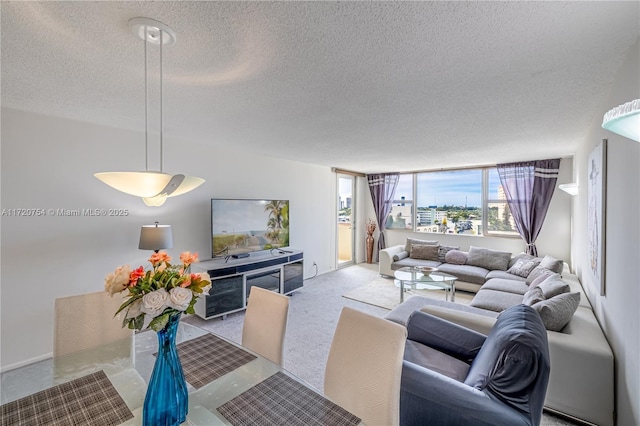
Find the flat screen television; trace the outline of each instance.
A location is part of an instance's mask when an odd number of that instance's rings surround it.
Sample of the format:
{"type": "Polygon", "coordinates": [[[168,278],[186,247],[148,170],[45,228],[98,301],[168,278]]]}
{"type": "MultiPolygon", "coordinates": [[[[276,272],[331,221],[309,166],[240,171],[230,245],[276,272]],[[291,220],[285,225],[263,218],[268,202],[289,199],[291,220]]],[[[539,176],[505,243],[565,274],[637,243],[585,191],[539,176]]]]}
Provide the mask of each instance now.
{"type": "Polygon", "coordinates": [[[259,251],[289,246],[290,237],[289,230],[289,200],[252,199],[211,199],[211,208],[212,258],[259,251]]]}

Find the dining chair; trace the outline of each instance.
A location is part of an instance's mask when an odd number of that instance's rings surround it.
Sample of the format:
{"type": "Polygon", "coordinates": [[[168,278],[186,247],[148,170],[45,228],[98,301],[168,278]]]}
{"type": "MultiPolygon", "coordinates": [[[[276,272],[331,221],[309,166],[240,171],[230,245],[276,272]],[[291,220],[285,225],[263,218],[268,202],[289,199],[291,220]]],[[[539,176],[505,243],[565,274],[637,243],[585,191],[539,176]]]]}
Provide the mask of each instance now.
{"type": "Polygon", "coordinates": [[[364,423],[371,426],[380,425],[391,426],[399,424],[400,385],[404,351],[407,334],[406,328],[396,323],[364,313],[348,307],[343,307],[330,348],[325,371],[324,392],[330,399],[353,414],[361,418],[364,423]]]}
{"type": "Polygon", "coordinates": [[[122,328],[122,321],[114,317],[116,311],[123,302],[123,298],[118,295],[111,296],[104,291],[96,292],[59,298],[55,298],[54,313],[54,358],[75,352],[93,348],[122,339],[133,337],[133,330],[122,328]]]}
{"type": "Polygon", "coordinates": [[[287,322],[289,303],[289,298],[281,294],[252,285],[250,292],[244,319],[242,335],[242,345],[248,348],[279,365],[283,365],[283,357],[284,341],[287,322]]]}

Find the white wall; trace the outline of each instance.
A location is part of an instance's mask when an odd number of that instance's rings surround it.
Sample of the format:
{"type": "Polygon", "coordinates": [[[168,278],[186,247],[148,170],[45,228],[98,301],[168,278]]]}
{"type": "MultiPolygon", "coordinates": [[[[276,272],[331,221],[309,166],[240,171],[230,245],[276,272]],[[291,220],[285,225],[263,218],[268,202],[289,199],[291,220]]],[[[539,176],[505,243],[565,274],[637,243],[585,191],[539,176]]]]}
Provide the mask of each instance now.
{"type": "Polygon", "coordinates": [[[640,143],[601,129],[602,117],[609,109],[640,97],[640,41],[631,49],[629,57],[617,76],[609,96],[602,102],[600,110],[575,156],[575,175],[580,185],[580,195],[575,199],[573,211],[575,234],[572,244],[577,273],[584,285],[589,299],[611,345],[615,356],[617,388],[617,404],[618,425],[640,425],[640,215],[640,143]],[[608,139],[608,154],[606,218],[606,293],[603,297],[597,293],[595,285],[591,282],[587,253],[587,164],[589,154],[602,139],[608,139]]]}
{"type": "Polygon", "coordinates": [[[2,369],[49,356],[53,346],[53,305],[56,297],[103,290],[103,277],[121,264],[146,265],[149,253],[137,249],[140,226],[158,221],[173,226],[174,246],[168,253],[177,256],[183,250],[198,251],[202,259],[210,258],[210,198],[218,197],[290,199],[291,246],[305,251],[305,278],[314,273],[313,261],[317,262],[320,274],[335,268],[335,184],[335,177],[329,168],[259,156],[210,143],[202,143],[165,138],[165,171],[184,172],[207,179],[206,183],[192,192],[169,200],[162,207],[146,207],[141,200],[114,190],[92,176],[97,171],[144,169],[144,134],[2,108],[1,208],[80,209],[128,209],[130,215],[122,217],[16,217],[4,215],[1,219],[1,263],[0,360],[2,369]]]}
{"type": "MultiPolygon", "coordinates": [[[[539,255],[544,255],[548,254],[558,259],[564,260],[571,265],[571,197],[563,191],[555,189],[545,221],[536,243],[539,255]]],[[[521,238],[512,238],[447,234],[420,233],[394,229],[385,231],[385,238],[387,247],[405,243],[407,237],[422,239],[436,239],[443,245],[457,246],[462,250],[468,250],[470,245],[517,253],[522,252],[526,246],[521,238]]],[[[562,158],[560,168],[557,185],[572,181],[573,164],[571,158],[562,158]]],[[[375,218],[371,197],[367,187],[366,199],[367,207],[363,217],[375,218]]],[[[375,235],[377,245],[378,231],[375,235]]],[[[522,159],[522,161],[533,160],[535,159],[522,159]]],[[[365,225],[361,222],[361,228],[365,225]]],[[[364,183],[366,187],[366,178],[364,183]]]]}

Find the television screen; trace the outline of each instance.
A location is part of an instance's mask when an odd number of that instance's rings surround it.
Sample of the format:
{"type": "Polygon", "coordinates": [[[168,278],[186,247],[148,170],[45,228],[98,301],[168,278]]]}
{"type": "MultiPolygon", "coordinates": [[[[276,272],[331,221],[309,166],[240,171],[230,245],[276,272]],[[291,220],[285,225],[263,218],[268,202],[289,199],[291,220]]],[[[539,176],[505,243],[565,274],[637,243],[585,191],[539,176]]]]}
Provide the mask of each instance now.
{"type": "Polygon", "coordinates": [[[289,246],[289,200],[233,199],[211,199],[212,257],[217,257],[258,251],[289,246]]]}

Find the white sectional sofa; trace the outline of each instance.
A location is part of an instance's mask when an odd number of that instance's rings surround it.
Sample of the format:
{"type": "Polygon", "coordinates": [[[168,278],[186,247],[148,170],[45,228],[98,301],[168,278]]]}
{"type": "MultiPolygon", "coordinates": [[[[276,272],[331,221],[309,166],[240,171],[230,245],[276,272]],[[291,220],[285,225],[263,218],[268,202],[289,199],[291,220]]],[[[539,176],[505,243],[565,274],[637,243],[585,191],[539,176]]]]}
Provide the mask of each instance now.
{"type": "MultiPolygon", "coordinates": [[[[545,400],[545,408],[588,424],[611,426],[615,425],[614,414],[615,407],[614,386],[614,356],[577,276],[571,273],[565,263],[560,280],[569,285],[571,293],[580,293],[579,305],[566,324],[558,331],[547,330],[551,363],[551,374],[545,400]]],[[[472,302],[472,306],[432,299],[420,296],[413,296],[387,314],[386,318],[404,325],[413,311],[420,310],[468,327],[487,335],[501,310],[513,305],[523,303],[528,286],[522,278],[509,280],[509,275],[504,271],[488,271],[483,284],[463,282],[456,282],[456,290],[462,289],[477,293],[472,302]]],[[[396,246],[380,251],[380,274],[393,277],[393,270],[399,267],[394,264],[393,255],[404,251],[405,246],[396,246]]],[[[411,263],[417,259],[408,259],[411,263]]],[[[446,271],[455,275],[454,271],[446,271]]]]}

